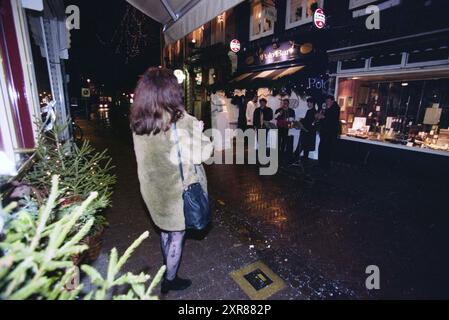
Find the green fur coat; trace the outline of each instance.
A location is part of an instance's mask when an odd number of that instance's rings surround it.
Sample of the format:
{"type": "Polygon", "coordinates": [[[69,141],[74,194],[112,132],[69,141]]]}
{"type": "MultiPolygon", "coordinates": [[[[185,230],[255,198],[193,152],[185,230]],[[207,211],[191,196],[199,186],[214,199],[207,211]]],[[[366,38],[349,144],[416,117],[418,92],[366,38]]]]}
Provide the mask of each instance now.
{"type": "MultiPolygon", "coordinates": [[[[174,132],[171,128],[168,132],[162,132],[156,135],[133,135],[134,146],[138,168],[138,174],[141,193],[154,222],[159,228],[165,231],[185,231],[185,224],[182,195],[184,189],[178,165],[178,159],[174,132]]],[[[209,138],[201,132],[200,123],[195,117],[186,114],[177,123],[177,129],[179,138],[186,186],[199,181],[207,193],[207,179],[202,163],[209,159],[213,151],[213,146],[209,138]]]]}

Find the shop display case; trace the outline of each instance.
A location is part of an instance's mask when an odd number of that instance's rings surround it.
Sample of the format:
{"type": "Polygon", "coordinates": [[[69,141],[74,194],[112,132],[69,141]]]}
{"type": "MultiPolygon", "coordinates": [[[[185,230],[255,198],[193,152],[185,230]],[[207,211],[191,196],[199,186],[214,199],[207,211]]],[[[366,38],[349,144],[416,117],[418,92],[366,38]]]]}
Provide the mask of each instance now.
{"type": "Polygon", "coordinates": [[[340,78],[338,88],[338,100],[340,104],[343,137],[367,141],[398,145],[406,147],[440,151],[445,151],[449,153],[449,78],[412,80],[407,78],[391,80],[371,77],[340,78]]]}

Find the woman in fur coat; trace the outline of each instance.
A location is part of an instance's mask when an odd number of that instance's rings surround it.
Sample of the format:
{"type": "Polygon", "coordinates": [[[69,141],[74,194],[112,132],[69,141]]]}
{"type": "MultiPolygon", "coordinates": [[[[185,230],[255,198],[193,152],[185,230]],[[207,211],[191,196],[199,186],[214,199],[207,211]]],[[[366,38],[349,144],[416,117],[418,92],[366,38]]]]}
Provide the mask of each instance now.
{"type": "Polygon", "coordinates": [[[203,189],[207,192],[207,180],[202,164],[211,156],[213,148],[211,141],[203,133],[203,124],[195,118],[187,114],[184,107],[182,89],[172,71],[162,68],[149,68],[140,79],[135,92],[135,98],[131,111],[130,120],[138,169],[138,174],[142,196],[154,222],[161,230],[161,248],[167,270],[161,286],[162,293],[167,293],[171,290],[183,290],[191,286],[191,280],[178,278],[177,273],[180,265],[185,235],[185,225],[182,194],[185,186],[198,182],[202,185],[203,189]],[[179,139],[183,169],[185,180],[184,185],[181,178],[175,136],[175,127],[179,139]]]}

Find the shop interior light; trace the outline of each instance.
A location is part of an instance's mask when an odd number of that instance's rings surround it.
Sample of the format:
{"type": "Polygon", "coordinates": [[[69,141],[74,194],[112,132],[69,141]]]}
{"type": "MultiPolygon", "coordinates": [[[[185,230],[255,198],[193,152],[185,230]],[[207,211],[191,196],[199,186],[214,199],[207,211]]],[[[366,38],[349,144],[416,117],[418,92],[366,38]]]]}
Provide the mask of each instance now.
{"type": "Polygon", "coordinates": [[[407,82],[405,82],[401,84],[403,85],[401,86],[405,87],[409,85],[407,82]]]}

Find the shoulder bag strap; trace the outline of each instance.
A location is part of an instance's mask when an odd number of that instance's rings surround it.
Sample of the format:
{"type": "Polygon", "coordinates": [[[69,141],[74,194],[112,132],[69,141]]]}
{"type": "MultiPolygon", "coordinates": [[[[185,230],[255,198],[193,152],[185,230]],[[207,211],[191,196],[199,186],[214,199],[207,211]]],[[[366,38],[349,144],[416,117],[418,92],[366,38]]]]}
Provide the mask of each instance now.
{"type": "Polygon", "coordinates": [[[180,147],[179,138],[176,126],[176,123],[173,123],[172,126],[174,133],[175,141],[177,149],[178,160],[178,164],[181,177],[183,183],[183,185],[185,180],[184,176],[184,173],[182,163],[181,151],[180,147]]]}

